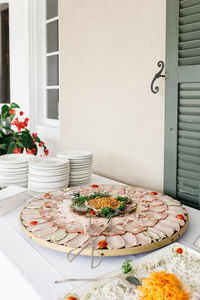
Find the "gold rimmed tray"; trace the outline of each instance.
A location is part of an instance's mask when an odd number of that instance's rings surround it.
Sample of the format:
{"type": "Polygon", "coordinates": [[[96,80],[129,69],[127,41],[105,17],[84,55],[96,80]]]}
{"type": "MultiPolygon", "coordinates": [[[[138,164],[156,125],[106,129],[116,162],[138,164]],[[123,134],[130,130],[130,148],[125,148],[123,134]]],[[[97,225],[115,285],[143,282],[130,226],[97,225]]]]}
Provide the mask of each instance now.
{"type": "MultiPolygon", "coordinates": [[[[141,253],[157,249],[167,245],[177,240],[186,231],[188,224],[188,213],[187,215],[187,219],[184,225],[179,231],[174,233],[172,236],[168,237],[165,238],[160,241],[156,242],[153,242],[150,244],[142,246],[137,246],[130,248],[124,248],[115,250],[101,249],[98,251],[104,256],[119,256],[135,254],[141,253]]],[[[22,215],[23,210],[22,209],[20,216],[20,223],[25,234],[35,242],[42,246],[55,250],[67,253],[74,248],[72,248],[64,245],[60,245],[43,239],[36,236],[31,232],[27,230],[25,225],[23,224],[22,215]]],[[[91,256],[91,248],[87,248],[82,251],[80,255],[87,256],[91,256]]],[[[74,254],[76,253],[75,251],[74,254]]]]}

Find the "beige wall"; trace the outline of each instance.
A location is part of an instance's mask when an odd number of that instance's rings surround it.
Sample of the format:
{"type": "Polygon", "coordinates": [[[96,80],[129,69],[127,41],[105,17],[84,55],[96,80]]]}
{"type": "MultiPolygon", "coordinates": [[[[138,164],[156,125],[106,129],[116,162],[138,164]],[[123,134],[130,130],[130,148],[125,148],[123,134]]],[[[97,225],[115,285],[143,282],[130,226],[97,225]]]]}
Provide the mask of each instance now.
{"type": "Polygon", "coordinates": [[[156,96],[150,92],[150,84],[154,74],[158,69],[156,65],[159,59],[165,59],[165,0],[59,0],[60,8],[60,75],[61,97],[61,133],[62,149],[91,149],[95,155],[95,172],[131,184],[162,190],[163,186],[164,132],[164,78],[157,81],[160,87],[160,91],[156,96]]]}

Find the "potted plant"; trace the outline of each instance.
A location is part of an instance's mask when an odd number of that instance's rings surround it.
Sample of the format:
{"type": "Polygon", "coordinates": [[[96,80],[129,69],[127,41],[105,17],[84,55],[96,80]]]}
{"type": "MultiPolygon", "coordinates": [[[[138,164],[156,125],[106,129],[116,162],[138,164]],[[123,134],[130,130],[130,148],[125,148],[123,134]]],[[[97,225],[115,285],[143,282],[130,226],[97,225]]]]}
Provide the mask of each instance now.
{"type": "Polygon", "coordinates": [[[27,154],[37,155],[38,151],[38,147],[43,148],[44,154],[46,157],[49,153],[49,151],[45,145],[45,144],[39,137],[37,133],[31,133],[28,128],[29,118],[22,116],[25,114],[20,109],[19,105],[12,103],[9,105],[6,104],[1,107],[0,118],[0,155],[15,153],[23,153],[25,150],[27,154]]]}

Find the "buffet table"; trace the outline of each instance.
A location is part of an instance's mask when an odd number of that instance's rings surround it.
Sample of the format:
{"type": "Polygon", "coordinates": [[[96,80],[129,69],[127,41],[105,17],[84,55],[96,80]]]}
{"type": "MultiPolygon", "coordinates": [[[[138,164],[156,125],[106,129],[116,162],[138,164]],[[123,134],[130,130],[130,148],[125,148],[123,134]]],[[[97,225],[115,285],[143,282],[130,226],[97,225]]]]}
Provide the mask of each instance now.
{"type": "MultiPolygon", "coordinates": [[[[74,262],[69,263],[66,258],[66,254],[40,246],[27,237],[22,230],[19,223],[19,215],[22,207],[20,207],[1,217],[0,218],[0,250],[6,255],[8,259],[12,260],[20,272],[24,275],[24,279],[31,283],[33,287],[38,294],[40,299],[50,300],[69,292],[76,283],[55,284],[54,281],[60,279],[77,277],[97,277],[105,274],[119,268],[126,257],[104,257],[101,265],[96,269],[90,269],[90,257],[78,257],[74,262]]],[[[186,232],[178,241],[192,248],[194,241],[200,233],[199,229],[200,225],[199,211],[193,208],[187,207],[189,215],[189,225],[186,232]]],[[[91,184],[118,184],[120,183],[110,179],[95,175],[93,174],[91,184]]],[[[132,255],[132,256],[127,257],[134,260],[149,253],[132,255]]]]}

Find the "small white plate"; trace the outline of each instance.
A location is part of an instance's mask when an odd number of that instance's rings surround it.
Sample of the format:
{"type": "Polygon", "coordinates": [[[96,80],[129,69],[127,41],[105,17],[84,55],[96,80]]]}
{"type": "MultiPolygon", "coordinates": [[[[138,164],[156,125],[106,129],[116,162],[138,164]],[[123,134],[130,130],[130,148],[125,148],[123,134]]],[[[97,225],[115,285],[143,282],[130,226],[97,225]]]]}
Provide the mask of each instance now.
{"type": "Polygon", "coordinates": [[[54,182],[52,183],[60,181],[67,180],[69,179],[69,175],[67,174],[63,174],[65,175],[51,176],[50,177],[44,176],[39,176],[29,175],[29,179],[30,181],[41,182],[47,183],[54,182]]]}
{"type": "Polygon", "coordinates": [[[64,167],[68,165],[69,164],[69,160],[67,159],[56,158],[48,157],[50,158],[47,157],[43,158],[34,158],[31,160],[30,160],[29,164],[31,167],[35,167],[34,166],[42,169],[45,168],[51,168],[64,167]]]}
{"type": "Polygon", "coordinates": [[[11,165],[16,164],[28,164],[28,160],[26,155],[20,154],[8,154],[0,156],[0,164],[10,165],[11,163],[11,165]]]}
{"type": "Polygon", "coordinates": [[[77,159],[85,157],[92,157],[93,155],[93,153],[89,151],[77,150],[71,150],[69,151],[62,151],[57,154],[57,157],[66,157],[70,159],[77,159]]]}

